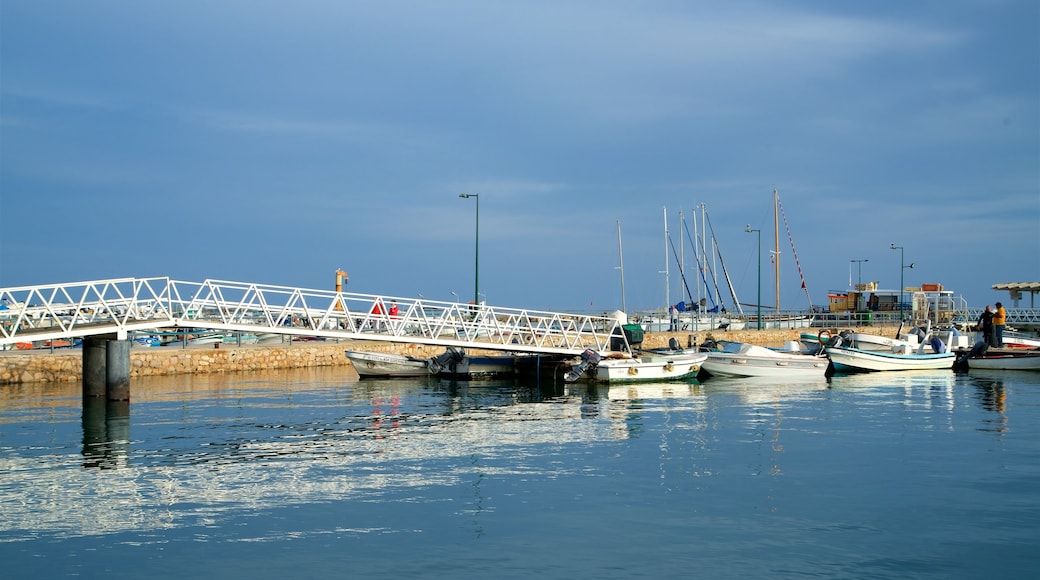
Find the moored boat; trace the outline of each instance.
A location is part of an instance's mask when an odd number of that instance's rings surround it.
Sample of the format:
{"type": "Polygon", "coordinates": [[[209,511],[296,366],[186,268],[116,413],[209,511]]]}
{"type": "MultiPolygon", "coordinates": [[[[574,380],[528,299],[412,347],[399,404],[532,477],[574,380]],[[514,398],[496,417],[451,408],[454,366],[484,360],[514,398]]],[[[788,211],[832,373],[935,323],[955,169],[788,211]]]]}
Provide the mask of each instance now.
{"type": "Polygon", "coordinates": [[[824,376],[829,366],[829,360],[821,354],[807,354],[800,351],[783,351],[746,343],[725,341],[716,343],[716,348],[706,352],[707,358],[702,365],[703,370],[713,376],[754,377],[824,376]]]}
{"type": "Polygon", "coordinates": [[[400,354],[345,350],[345,355],[350,361],[359,375],[364,378],[373,377],[409,377],[428,376],[434,374],[434,368],[430,363],[430,359],[423,359],[400,354]]]}
{"type": "Polygon", "coordinates": [[[450,362],[439,369],[437,373],[441,377],[460,379],[497,377],[510,376],[516,373],[516,355],[472,355],[464,354],[460,360],[450,362]]]}
{"type": "Polygon", "coordinates": [[[640,352],[634,355],[616,352],[604,356],[587,349],[582,355],[582,361],[572,367],[563,379],[568,382],[574,382],[584,377],[598,382],[617,383],[687,380],[695,379],[700,372],[702,363],[707,359],[707,354],[695,351],[677,351],[669,353],[652,352],[640,352]]]}
{"type": "Polygon", "coordinates": [[[963,352],[957,356],[954,366],[955,370],[981,369],[992,370],[1011,370],[1040,371],[1040,349],[1033,349],[1025,350],[1021,348],[990,350],[984,341],[978,341],[970,351],[963,352]]]}
{"type": "Polygon", "coordinates": [[[873,351],[841,346],[828,346],[824,349],[836,372],[904,371],[909,370],[934,369],[952,369],[955,358],[954,352],[938,352],[909,351],[904,349],[894,352],[873,351]]]}

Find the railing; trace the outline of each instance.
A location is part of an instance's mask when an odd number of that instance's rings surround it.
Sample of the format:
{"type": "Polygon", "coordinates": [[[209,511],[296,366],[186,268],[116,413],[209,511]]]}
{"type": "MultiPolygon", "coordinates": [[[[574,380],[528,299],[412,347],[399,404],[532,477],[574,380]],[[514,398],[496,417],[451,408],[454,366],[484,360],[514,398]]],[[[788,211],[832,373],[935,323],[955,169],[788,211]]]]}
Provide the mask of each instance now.
{"type": "Polygon", "coordinates": [[[130,333],[167,328],[195,328],[234,332],[258,332],[288,335],[388,341],[557,354],[577,354],[588,348],[609,351],[612,341],[624,336],[619,320],[607,317],[448,302],[215,280],[200,282],[175,281],[165,277],[141,279],[130,278],[0,289],[0,346],[113,333],[124,340],[130,333]]]}

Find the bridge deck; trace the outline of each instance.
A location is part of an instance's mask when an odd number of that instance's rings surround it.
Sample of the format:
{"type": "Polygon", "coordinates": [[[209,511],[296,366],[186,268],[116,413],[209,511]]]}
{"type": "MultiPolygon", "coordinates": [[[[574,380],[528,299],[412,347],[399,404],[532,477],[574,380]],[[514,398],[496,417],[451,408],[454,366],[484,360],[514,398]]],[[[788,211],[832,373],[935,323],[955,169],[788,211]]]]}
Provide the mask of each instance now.
{"type": "Polygon", "coordinates": [[[609,350],[612,340],[625,339],[620,320],[608,317],[426,300],[214,280],[199,282],[176,281],[164,278],[128,278],[24,287],[0,288],[0,346],[23,342],[57,340],[112,334],[125,339],[132,333],[174,328],[382,341],[547,354],[579,354],[588,347],[599,351],[609,350]]]}

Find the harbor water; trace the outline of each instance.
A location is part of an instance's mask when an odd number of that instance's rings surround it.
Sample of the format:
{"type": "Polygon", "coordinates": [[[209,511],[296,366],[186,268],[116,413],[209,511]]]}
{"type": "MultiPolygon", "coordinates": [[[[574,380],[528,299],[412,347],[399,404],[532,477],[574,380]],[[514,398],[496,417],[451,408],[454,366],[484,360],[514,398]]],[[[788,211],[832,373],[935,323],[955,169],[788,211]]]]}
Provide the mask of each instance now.
{"type": "Polygon", "coordinates": [[[446,578],[1032,578],[1040,557],[1040,373],[939,371],[865,374],[792,382],[707,379],[699,383],[626,386],[541,384],[519,381],[361,380],[347,367],[291,371],[134,379],[130,404],[83,401],[78,384],[13,384],[0,389],[0,558],[6,578],[327,578],[354,577],[446,578]]]}

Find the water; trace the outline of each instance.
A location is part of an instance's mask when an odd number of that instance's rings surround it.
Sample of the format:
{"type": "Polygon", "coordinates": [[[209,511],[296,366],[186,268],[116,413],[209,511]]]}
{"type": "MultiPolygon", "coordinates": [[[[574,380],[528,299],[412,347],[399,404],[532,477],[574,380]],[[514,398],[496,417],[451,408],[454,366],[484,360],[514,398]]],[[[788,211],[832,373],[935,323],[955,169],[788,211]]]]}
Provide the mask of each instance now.
{"type": "Polygon", "coordinates": [[[1040,536],[1040,373],[999,372],[958,375],[947,372],[880,373],[785,384],[711,379],[699,384],[655,384],[635,387],[535,386],[510,382],[360,381],[346,368],[276,373],[140,379],[132,385],[132,405],[83,405],[78,385],[55,384],[3,387],[0,398],[0,555],[5,577],[249,577],[654,578],[820,577],[825,578],[1012,578],[1034,573],[1040,536]]]}

